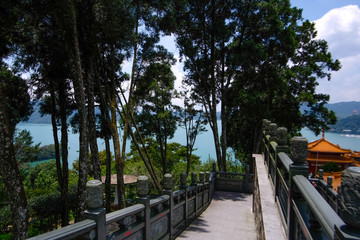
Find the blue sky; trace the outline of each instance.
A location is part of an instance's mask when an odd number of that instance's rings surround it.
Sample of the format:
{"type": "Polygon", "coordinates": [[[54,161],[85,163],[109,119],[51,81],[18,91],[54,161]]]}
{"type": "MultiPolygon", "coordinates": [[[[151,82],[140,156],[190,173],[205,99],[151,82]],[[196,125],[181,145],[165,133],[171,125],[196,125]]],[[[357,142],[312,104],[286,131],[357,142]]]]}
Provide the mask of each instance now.
{"type": "Polygon", "coordinates": [[[316,91],[323,93],[330,94],[330,103],[345,101],[360,101],[360,0],[291,0],[292,5],[303,9],[303,18],[315,22],[318,33],[318,38],[327,40],[329,46],[329,50],[335,58],[340,60],[342,67],[338,72],[334,72],[330,81],[323,79],[319,79],[319,85],[316,91]]]}

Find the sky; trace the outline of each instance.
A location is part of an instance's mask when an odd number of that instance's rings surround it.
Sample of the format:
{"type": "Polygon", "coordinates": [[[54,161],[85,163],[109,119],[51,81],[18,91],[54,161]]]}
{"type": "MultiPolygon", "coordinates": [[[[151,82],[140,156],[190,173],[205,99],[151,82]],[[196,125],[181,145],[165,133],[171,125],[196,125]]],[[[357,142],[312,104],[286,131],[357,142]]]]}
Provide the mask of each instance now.
{"type": "Polygon", "coordinates": [[[360,101],[360,13],[360,0],[291,0],[291,5],[303,9],[303,17],[315,23],[319,39],[324,39],[328,42],[329,50],[332,54],[333,58],[338,59],[341,63],[342,67],[338,72],[333,72],[331,80],[323,79],[318,79],[319,85],[316,92],[330,94],[330,103],[354,101],[360,101]]]}

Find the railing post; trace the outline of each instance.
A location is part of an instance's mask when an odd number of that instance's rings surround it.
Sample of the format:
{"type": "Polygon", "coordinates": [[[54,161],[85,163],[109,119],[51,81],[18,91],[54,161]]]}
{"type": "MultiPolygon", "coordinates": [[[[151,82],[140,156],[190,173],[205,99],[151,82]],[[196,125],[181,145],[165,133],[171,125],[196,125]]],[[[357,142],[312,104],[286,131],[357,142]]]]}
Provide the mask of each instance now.
{"type": "Polygon", "coordinates": [[[269,132],[270,136],[269,140],[270,142],[273,141],[277,142],[277,124],[275,123],[270,123],[269,126],[269,132]]]}
{"type": "Polygon", "coordinates": [[[359,240],[360,238],[360,189],[360,167],[349,167],[343,171],[342,176],[341,185],[338,189],[340,201],[339,206],[340,204],[339,210],[340,216],[346,224],[345,226],[335,226],[335,234],[334,238],[344,240],[359,240]]]}
{"type": "Polygon", "coordinates": [[[106,237],[106,212],[104,208],[102,206],[103,204],[102,185],[101,181],[97,180],[91,180],[87,182],[86,186],[87,192],[86,203],[88,208],[84,213],[84,218],[93,220],[97,223],[96,224],[95,236],[91,235],[93,234],[91,231],[89,238],[92,239],[98,239],[98,240],[107,238],[106,237]]]}
{"type": "Polygon", "coordinates": [[[323,179],[324,173],[323,169],[319,169],[319,175],[318,179],[321,180],[325,179],[324,178],[323,179]]]}
{"type": "Polygon", "coordinates": [[[173,196],[173,182],[172,175],[170,174],[165,174],[164,177],[164,194],[169,196],[170,200],[169,201],[170,206],[168,222],[169,226],[169,239],[172,239],[173,237],[173,224],[172,226],[173,214],[174,205],[173,196]]]}
{"type": "Polygon", "coordinates": [[[332,176],[328,176],[327,179],[327,188],[329,189],[333,189],[333,185],[332,187],[333,181],[333,177],[332,176]]]}
{"type": "Polygon", "coordinates": [[[207,171],[205,173],[205,187],[208,191],[208,195],[206,204],[208,205],[210,202],[210,196],[211,192],[210,185],[210,173],[211,172],[207,171]]]}
{"type": "Polygon", "coordinates": [[[276,131],[278,145],[276,146],[275,159],[275,177],[274,181],[275,181],[274,185],[275,189],[274,193],[275,197],[275,201],[279,193],[279,178],[277,170],[279,166],[279,160],[278,155],[280,152],[284,152],[286,153],[288,152],[287,139],[287,128],[283,127],[279,127],[276,131]]]}
{"type": "Polygon", "coordinates": [[[150,218],[151,211],[150,204],[150,196],[148,195],[149,191],[149,186],[148,177],[146,176],[139,176],[137,180],[137,192],[138,196],[137,199],[139,203],[144,205],[145,209],[144,220],[145,227],[144,234],[144,238],[145,240],[149,240],[151,239],[151,235],[150,228],[151,227],[150,218]]]}
{"type": "Polygon", "coordinates": [[[185,207],[184,211],[185,215],[185,226],[189,225],[188,224],[188,206],[189,208],[188,201],[188,191],[187,180],[187,176],[186,172],[182,172],[180,175],[180,189],[186,190],[185,191],[185,207]]]}
{"type": "Polygon", "coordinates": [[[204,203],[205,183],[204,185],[205,181],[205,173],[203,172],[199,172],[199,184],[200,182],[199,190],[203,191],[201,193],[202,198],[201,196],[201,208],[204,209],[204,203]]]}
{"type": "Polygon", "coordinates": [[[265,154],[266,135],[267,135],[266,132],[267,127],[270,123],[270,121],[266,119],[263,119],[262,122],[261,139],[262,137],[261,142],[261,148],[260,153],[264,153],[265,154]]]}
{"type": "Polygon", "coordinates": [[[294,224],[295,212],[294,214],[292,200],[295,195],[295,186],[292,179],[295,175],[302,175],[308,178],[308,167],[306,164],[307,154],[308,142],[306,138],[300,137],[293,137],[290,144],[291,150],[291,159],[294,163],[290,165],[289,174],[289,186],[288,209],[288,220],[287,218],[288,226],[288,239],[292,239],[295,227],[294,224]]]}
{"type": "Polygon", "coordinates": [[[269,151],[270,147],[269,145],[268,136],[270,133],[270,131],[269,126],[271,122],[269,120],[265,119],[263,121],[264,140],[264,158],[267,165],[269,165],[269,156],[270,152],[269,151]]]}
{"type": "Polygon", "coordinates": [[[191,185],[194,186],[195,186],[195,190],[194,207],[195,209],[194,210],[195,216],[197,216],[197,212],[198,204],[197,205],[198,197],[198,193],[197,178],[197,174],[196,172],[192,172],[191,177],[191,185]]]}
{"type": "Polygon", "coordinates": [[[246,165],[245,169],[244,184],[244,192],[249,192],[249,184],[250,186],[249,180],[249,176],[250,166],[248,165],[246,165]]]}

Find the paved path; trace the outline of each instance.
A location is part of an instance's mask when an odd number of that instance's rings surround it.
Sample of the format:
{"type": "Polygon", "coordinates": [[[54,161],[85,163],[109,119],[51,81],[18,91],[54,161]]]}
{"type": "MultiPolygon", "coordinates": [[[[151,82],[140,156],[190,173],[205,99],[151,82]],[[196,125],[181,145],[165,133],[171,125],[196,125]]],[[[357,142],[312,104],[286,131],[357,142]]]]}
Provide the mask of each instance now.
{"type": "Polygon", "coordinates": [[[252,210],[252,194],[216,191],[213,199],[209,207],[176,239],[190,239],[199,240],[204,239],[209,240],[213,239],[220,240],[243,239],[248,240],[256,240],[256,233],[254,217],[252,210]]]}

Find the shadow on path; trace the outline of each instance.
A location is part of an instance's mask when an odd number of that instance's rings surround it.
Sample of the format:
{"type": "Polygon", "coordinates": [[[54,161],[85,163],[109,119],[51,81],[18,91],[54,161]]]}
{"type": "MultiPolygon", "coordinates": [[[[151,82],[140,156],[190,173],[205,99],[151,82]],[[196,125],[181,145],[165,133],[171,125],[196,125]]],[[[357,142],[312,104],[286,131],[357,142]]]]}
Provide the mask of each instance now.
{"type": "Polygon", "coordinates": [[[252,194],[245,193],[233,192],[219,191],[215,191],[213,198],[213,201],[224,201],[228,200],[235,201],[246,201],[246,199],[250,196],[252,196],[252,194]]]}
{"type": "Polygon", "coordinates": [[[209,207],[195,220],[191,224],[177,239],[194,239],[198,240],[205,239],[209,240],[214,239],[223,239],[225,240],[242,238],[248,240],[256,239],[256,234],[254,216],[252,212],[252,194],[220,191],[216,191],[209,207]]]}

